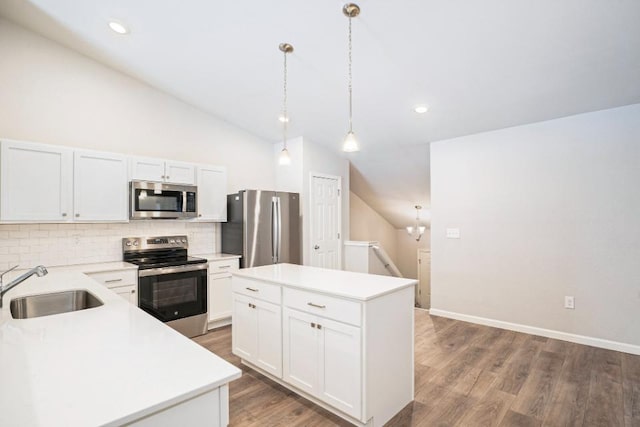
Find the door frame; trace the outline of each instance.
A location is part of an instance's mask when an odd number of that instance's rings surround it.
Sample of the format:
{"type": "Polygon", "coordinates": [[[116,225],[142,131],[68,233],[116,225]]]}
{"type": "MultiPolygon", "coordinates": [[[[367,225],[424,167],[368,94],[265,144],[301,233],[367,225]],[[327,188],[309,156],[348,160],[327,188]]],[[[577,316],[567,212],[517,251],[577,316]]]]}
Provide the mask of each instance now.
{"type": "Polygon", "coordinates": [[[343,200],[342,177],[338,175],[332,175],[311,171],[309,174],[309,196],[308,215],[309,219],[308,228],[309,239],[308,243],[309,257],[309,262],[312,266],[313,244],[312,234],[314,217],[313,212],[314,201],[313,180],[315,178],[333,179],[337,180],[338,200],[337,226],[340,235],[338,247],[338,269],[343,270],[342,248],[344,239],[344,233],[342,227],[342,204],[343,200]]]}
{"type": "Polygon", "coordinates": [[[430,248],[417,248],[417,256],[416,260],[417,264],[417,273],[418,285],[416,289],[416,301],[419,302],[420,306],[419,308],[424,310],[429,311],[431,307],[431,303],[428,308],[423,307],[423,298],[422,294],[423,288],[422,289],[421,270],[421,253],[428,254],[430,260],[431,252],[430,248]]]}

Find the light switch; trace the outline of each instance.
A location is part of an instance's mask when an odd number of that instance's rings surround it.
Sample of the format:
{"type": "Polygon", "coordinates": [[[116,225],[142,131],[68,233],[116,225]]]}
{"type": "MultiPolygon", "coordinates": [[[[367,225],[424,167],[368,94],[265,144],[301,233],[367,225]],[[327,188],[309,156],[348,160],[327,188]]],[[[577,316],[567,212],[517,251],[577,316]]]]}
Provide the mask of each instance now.
{"type": "Polygon", "coordinates": [[[460,237],[460,229],[458,228],[447,228],[446,231],[446,237],[450,239],[459,239],[460,237]]]}

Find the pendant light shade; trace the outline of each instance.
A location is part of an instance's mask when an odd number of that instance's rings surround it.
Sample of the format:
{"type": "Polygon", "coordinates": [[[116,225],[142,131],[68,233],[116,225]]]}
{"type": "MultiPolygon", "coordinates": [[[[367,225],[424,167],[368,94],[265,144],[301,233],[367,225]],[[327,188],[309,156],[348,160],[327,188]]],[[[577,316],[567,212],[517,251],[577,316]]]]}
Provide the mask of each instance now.
{"type": "Polygon", "coordinates": [[[349,130],[343,142],[343,152],[355,152],[359,151],[359,145],[352,128],[352,104],[353,106],[352,97],[352,18],[357,17],[360,12],[360,7],[353,3],[344,4],[343,13],[349,19],[348,34],[348,78],[349,82],[348,86],[349,98],[349,130]]]}
{"type": "Polygon", "coordinates": [[[287,146],[287,131],[289,119],[287,108],[287,54],[293,52],[293,46],[288,43],[279,43],[279,50],[284,54],[283,81],[283,104],[282,113],[278,119],[282,122],[283,130],[283,148],[280,153],[279,158],[279,165],[291,165],[291,158],[287,146]]]}
{"type": "Polygon", "coordinates": [[[291,158],[289,152],[287,148],[283,148],[280,153],[279,158],[279,164],[282,165],[290,165],[291,163],[291,158]]]}
{"type": "Polygon", "coordinates": [[[354,133],[351,131],[349,131],[346,136],[343,143],[343,151],[346,152],[355,152],[359,151],[359,148],[357,140],[354,133]]]}

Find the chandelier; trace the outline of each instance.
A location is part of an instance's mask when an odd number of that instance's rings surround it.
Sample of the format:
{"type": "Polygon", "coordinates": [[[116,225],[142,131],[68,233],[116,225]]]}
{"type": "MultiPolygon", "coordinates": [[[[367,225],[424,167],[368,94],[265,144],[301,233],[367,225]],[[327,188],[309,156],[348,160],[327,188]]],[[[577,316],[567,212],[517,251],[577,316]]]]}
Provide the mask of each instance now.
{"type": "Polygon", "coordinates": [[[407,226],[406,228],[407,232],[410,236],[414,237],[416,241],[420,241],[420,240],[426,229],[425,226],[420,225],[420,211],[423,207],[419,205],[415,205],[416,213],[416,219],[415,226],[407,226]]]}

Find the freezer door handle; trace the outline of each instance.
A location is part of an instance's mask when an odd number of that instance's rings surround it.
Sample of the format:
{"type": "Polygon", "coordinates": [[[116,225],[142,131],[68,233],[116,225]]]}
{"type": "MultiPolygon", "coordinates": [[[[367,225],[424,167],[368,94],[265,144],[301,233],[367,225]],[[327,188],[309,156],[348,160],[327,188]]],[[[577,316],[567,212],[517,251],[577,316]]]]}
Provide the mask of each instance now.
{"type": "Polygon", "coordinates": [[[276,255],[276,262],[279,263],[281,255],[282,235],[282,222],[281,207],[280,198],[276,196],[277,225],[276,236],[277,236],[276,255]]]}

